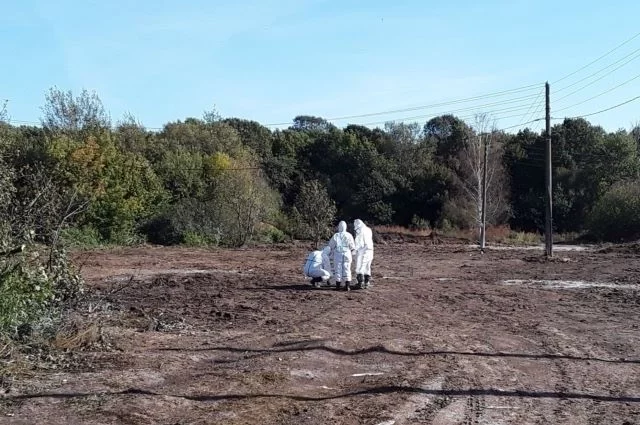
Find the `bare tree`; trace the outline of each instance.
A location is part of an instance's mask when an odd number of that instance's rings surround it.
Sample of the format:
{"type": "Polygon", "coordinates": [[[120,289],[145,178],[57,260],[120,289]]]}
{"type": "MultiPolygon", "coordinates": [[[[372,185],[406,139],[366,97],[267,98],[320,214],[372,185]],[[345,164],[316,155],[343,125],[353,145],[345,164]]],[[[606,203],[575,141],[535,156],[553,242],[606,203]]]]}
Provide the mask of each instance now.
{"type": "Polygon", "coordinates": [[[4,122],[8,121],[8,115],[7,108],[8,100],[6,99],[1,102],[0,107],[0,123],[4,123],[4,122]]]}
{"type": "Polygon", "coordinates": [[[79,198],[77,190],[65,189],[57,179],[55,171],[42,165],[21,168],[15,175],[15,183],[16,188],[15,199],[9,210],[7,219],[11,226],[14,237],[19,238],[28,233],[33,232],[37,240],[49,244],[58,239],[59,232],[68,224],[73,217],[85,211],[88,202],[79,198]]]}
{"type": "Polygon", "coordinates": [[[90,92],[83,90],[79,96],[74,96],[71,91],[64,92],[55,87],[50,89],[46,96],[46,102],[42,109],[43,113],[42,122],[43,127],[51,133],[73,135],[83,132],[92,132],[100,129],[109,128],[111,124],[110,118],[96,92],[90,92]]]}
{"type": "Polygon", "coordinates": [[[502,134],[495,130],[495,125],[486,114],[480,114],[475,117],[474,133],[465,140],[464,146],[459,155],[460,161],[460,167],[457,174],[458,180],[471,216],[479,231],[480,246],[484,250],[486,243],[486,223],[494,223],[504,215],[508,207],[505,188],[506,179],[502,163],[502,134]]]}

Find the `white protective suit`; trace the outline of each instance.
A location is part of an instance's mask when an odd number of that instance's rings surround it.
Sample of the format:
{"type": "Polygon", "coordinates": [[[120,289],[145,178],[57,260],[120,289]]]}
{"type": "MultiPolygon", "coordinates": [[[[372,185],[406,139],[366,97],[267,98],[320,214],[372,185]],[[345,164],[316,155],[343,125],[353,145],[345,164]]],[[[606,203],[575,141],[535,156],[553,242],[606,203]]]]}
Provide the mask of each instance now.
{"type": "Polygon", "coordinates": [[[356,260],[356,274],[359,275],[359,279],[364,278],[365,285],[368,284],[371,274],[371,265],[374,254],[374,247],[373,243],[372,230],[357,218],[354,222],[354,228],[356,236],[355,238],[356,260]]]}
{"type": "Polygon", "coordinates": [[[355,248],[355,243],[351,234],[347,232],[347,222],[341,221],[338,226],[338,232],[334,234],[329,243],[329,246],[333,253],[336,285],[339,287],[340,282],[351,282],[351,274],[352,252],[355,248]]]}
{"type": "Polygon", "coordinates": [[[325,252],[325,250],[317,250],[310,253],[305,263],[303,270],[305,276],[313,278],[312,283],[317,283],[329,280],[331,276],[330,271],[325,268],[328,257],[325,252]]]}

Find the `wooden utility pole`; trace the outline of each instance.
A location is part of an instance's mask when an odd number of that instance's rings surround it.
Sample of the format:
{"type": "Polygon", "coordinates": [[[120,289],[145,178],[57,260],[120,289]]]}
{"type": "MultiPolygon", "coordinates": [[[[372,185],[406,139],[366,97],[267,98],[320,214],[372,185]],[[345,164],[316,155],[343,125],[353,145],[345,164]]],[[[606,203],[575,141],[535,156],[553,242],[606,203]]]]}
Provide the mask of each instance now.
{"type": "Polygon", "coordinates": [[[487,187],[487,172],[488,154],[489,144],[487,139],[487,135],[485,133],[484,138],[484,154],[483,167],[482,184],[481,197],[482,195],[481,204],[481,227],[480,244],[481,250],[484,250],[486,245],[486,209],[487,187]]]}
{"type": "Polygon", "coordinates": [[[545,116],[546,126],[546,132],[545,136],[546,140],[545,159],[545,202],[546,206],[545,211],[545,250],[546,256],[551,257],[553,256],[552,203],[552,161],[551,138],[551,126],[550,122],[551,118],[550,113],[550,87],[548,82],[545,83],[546,105],[546,112],[545,116]]]}

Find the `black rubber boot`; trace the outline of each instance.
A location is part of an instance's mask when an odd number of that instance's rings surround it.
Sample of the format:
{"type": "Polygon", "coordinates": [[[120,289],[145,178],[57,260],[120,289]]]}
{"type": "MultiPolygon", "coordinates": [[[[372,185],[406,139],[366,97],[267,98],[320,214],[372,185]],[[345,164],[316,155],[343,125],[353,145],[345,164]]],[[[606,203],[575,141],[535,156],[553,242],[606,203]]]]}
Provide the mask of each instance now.
{"type": "Polygon", "coordinates": [[[357,280],[356,289],[360,289],[362,288],[363,280],[364,279],[363,274],[357,274],[356,279],[357,277],[357,280]]]}
{"type": "Polygon", "coordinates": [[[345,284],[345,291],[349,291],[351,290],[350,285],[351,282],[350,281],[346,281],[345,284]]]}
{"type": "Polygon", "coordinates": [[[365,288],[369,288],[370,282],[370,275],[364,275],[364,286],[365,288]]]}
{"type": "Polygon", "coordinates": [[[335,290],[337,290],[335,291],[340,290],[341,286],[341,282],[340,281],[336,281],[335,286],[335,290]]]}
{"type": "Polygon", "coordinates": [[[322,278],[320,278],[316,277],[311,280],[311,284],[316,288],[319,288],[320,286],[320,282],[322,282],[322,278]]]}

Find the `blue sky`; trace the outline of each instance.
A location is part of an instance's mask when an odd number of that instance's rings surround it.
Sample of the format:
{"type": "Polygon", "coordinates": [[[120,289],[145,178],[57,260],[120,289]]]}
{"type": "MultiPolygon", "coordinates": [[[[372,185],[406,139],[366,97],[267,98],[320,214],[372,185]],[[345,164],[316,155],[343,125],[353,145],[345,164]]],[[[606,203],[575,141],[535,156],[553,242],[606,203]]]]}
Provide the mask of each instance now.
{"type": "MultiPolygon", "coordinates": [[[[0,40],[3,50],[0,72],[0,98],[9,99],[8,110],[12,120],[39,121],[45,92],[53,86],[78,92],[83,88],[97,91],[115,123],[128,111],[150,128],[190,116],[201,117],[203,112],[215,107],[222,116],[254,119],[265,124],[287,122],[299,114],[338,117],[409,108],[490,93],[536,83],[553,82],[583,66],[639,32],[640,1],[622,0],[616,2],[527,0],[434,2],[425,0],[389,1],[280,0],[222,1],[42,1],[4,2],[0,16],[0,40]]],[[[607,67],[640,47],[640,36],[590,67],[552,86],[552,112],[586,100],[640,74],[640,58],[581,90],[604,72],[555,94],[559,90],[607,67]]],[[[477,110],[518,109],[493,114],[499,127],[511,126],[536,116],[538,89],[478,102],[337,121],[338,126],[351,122],[365,124],[416,116],[424,123],[430,116],[453,109],[470,108],[457,115],[468,116],[477,110]],[[481,107],[477,105],[503,101],[511,104],[481,107]]],[[[640,78],[606,94],[552,116],[573,116],[597,111],[640,95],[640,78]]],[[[588,118],[610,130],[627,128],[640,119],[640,101],[588,118]]]]}

